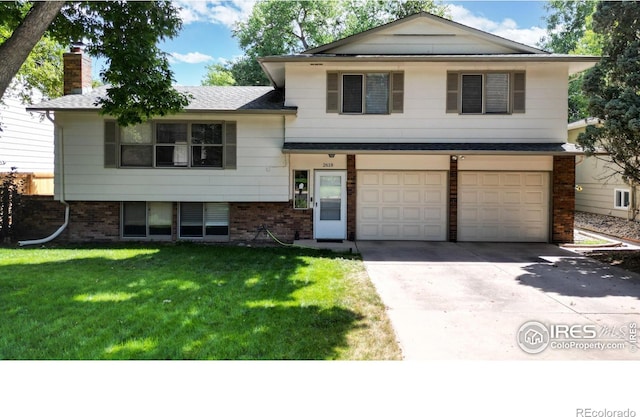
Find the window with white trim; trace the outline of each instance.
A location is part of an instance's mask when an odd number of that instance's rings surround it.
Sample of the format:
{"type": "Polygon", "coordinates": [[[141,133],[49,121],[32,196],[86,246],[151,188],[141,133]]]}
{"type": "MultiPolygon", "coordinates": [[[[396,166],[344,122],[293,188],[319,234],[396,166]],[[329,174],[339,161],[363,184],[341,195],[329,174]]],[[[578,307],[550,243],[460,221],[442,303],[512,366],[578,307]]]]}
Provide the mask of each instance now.
{"type": "Polygon", "coordinates": [[[447,78],[446,111],[450,113],[469,114],[500,114],[523,113],[525,109],[525,72],[479,72],[475,73],[447,72],[447,78]]]}
{"type": "Polygon", "coordinates": [[[180,202],[179,219],[179,237],[190,239],[195,238],[222,241],[227,241],[229,238],[229,207],[227,203],[210,203],[188,202],[180,202]]]}
{"type": "Polygon", "coordinates": [[[173,214],[173,204],[169,202],[122,202],[122,237],[143,238],[171,238],[172,234],[173,214]]]}
{"type": "Polygon", "coordinates": [[[104,153],[105,168],[130,167],[165,168],[169,167],[194,168],[213,168],[236,169],[236,134],[237,128],[235,122],[213,122],[205,121],[199,122],[166,121],[142,124],[133,126],[118,128],[115,121],[105,121],[104,153]]]}
{"type": "Polygon", "coordinates": [[[622,189],[614,189],[614,209],[628,209],[630,204],[630,191],[622,189]]]}

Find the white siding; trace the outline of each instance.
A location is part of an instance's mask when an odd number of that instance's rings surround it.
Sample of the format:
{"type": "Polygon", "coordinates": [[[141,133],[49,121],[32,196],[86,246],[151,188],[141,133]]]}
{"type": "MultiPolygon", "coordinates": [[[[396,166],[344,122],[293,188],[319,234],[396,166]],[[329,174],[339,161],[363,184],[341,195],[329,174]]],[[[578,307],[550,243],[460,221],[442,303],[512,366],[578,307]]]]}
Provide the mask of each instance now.
{"type": "Polygon", "coordinates": [[[25,111],[25,105],[18,99],[4,95],[4,103],[0,104],[0,121],[3,130],[0,134],[0,172],[9,172],[15,166],[20,173],[53,173],[53,124],[47,119],[42,119],[38,113],[29,113],[25,111]]]}
{"type": "MultiPolygon", "coordinates": [[[[56,116],[64,131],[65,185],[65,200],[104,201],[179,201],[236,202],[288,201],[289,189],[289,170],[286,157],[282,153],[283,122],[281,116],[217,115],[183,115],[165,119],[237,121],[237,170],[172,168],[104,168],[103,118],[92,112],[58,112],[56,116]]],[[[60,197],[60,177],[56,174],[56,196],[60,197]]]]}
{"type": "Polygon", "coordinates": [[[387,54],[391,51],[396,54],[497,54],[515,53],[514,49],[508,48],[489,41],[482,37],[471,35],[468,31],[458,27],[431,19],[426,24],[422,18],[409,22],[376,32],[376,33],[333,49],[329,52],[339,54],[387,54]]]}
{"type": "Polygon", "coordinates": [[[357,142],[566,142],[567,64],[525,64],[511,65],[503,63],[462,64],[430,63],[363,63],[327,64],[319,66],[299,63],[287,63],[287,105],[298,106],[298,116],[287,118],[286,141],[326,142],[346,141],[357,142]],[[501,115],[469,115],[447,114],[445,108],[447,71],[526,71],[526,112],[521,114],[501,115]],[[404,112],[387,115],[346,115],[326,112],[326,73],[331,70],[338,71],[348,70],[359,71],[404,71],[405,77],[404,100],[404,112]]]}
{"type": "MultiPolygon", "coordinates": [[[[628,210],[615,209],[615,189],[631,190],[631,187],[623,181],[619,175],[612,175],[612,171],[607,168],[607,162],[593,157],[577,157],[576,176],[576,185],[582,187],[582,191],[576,191],[576,210],[625,218],[631,217],[628,210]]],[[[636,200],[636,208],[639,207],[636,200]]]]}

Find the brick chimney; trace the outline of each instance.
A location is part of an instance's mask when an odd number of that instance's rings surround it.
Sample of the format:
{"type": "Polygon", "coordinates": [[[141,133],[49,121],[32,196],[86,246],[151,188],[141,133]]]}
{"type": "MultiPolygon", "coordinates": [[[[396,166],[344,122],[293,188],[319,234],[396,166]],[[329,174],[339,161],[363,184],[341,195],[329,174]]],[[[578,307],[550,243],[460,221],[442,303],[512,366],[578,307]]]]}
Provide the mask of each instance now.
{"type": "Polygon", "coordinates": [[[77,94],[84,94],[90,92],[92,88],[91,58],[84,54],[84,46],[81,42],[72,45],[69,52],[63,54],[64,84],[63,90],[64,95],[77,94]]]}

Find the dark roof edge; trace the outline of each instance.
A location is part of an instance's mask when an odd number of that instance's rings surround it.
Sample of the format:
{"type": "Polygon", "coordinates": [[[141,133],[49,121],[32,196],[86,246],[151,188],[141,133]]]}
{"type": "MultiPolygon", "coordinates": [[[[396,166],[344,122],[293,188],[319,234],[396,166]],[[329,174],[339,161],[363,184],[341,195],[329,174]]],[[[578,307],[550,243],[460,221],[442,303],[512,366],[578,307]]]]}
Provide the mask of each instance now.
{"type": "Polygon", "coordinates": [[[282,153],[297,154],[321,154],[325,153],[344,154],[356,153],[361,154],[416,154],[447,155],[463,153],[467,155],[581,155],[586,154],[583,150],[570,143],[317,143],[295,142],[285,142],[282,153]]]}
{"type": "MultiPolygon", "coordinates": [[[[226,113],[249,114],[271,114],[275,115],[290,114],[296,115],[298,110],[297,108],[292,107],[280,110],[268,109],[263,110],[259,109],[247,109],[249,110],[239,109],[231,110],[227,109],[223,110],[211,109],[187,109],[180,112],[164,116],[163,117],[187,113],[191,114],[196,113],[202,114],[203,113],[226,113]]],[[[49,111],[54,112],[58,111],[71,112],[99,112],[102,108],[48,108],[28,107],[24,110],[37,112],[44,111],[49,111]]]]}
{"type": "Polygon", "coordinates": [[[280,62],[303,61],[366,61],[393,62],[452,62],[505,61],[558,62],[599,62],[601,58],[596,56],[570,55],[546,54],[507,54],[485,55],[373,55],[301,55],[290,55],[270,56],[258,58],[259,62],[280,62]]]}

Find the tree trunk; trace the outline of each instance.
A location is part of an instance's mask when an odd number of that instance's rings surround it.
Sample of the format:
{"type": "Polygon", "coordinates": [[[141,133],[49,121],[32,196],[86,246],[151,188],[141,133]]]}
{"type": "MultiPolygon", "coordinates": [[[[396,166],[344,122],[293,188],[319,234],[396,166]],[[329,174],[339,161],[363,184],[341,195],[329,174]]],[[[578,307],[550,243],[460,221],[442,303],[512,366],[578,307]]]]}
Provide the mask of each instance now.
{"type": "Polygon", "coordinates": [[[44,33],[60,11],[64,3],[63,1],[39,1],[35,2],[23,20],[13,33],[10,38],[0,45],[0,81],[0,97],[2,97],[16,74],[36,44],[42,37],[44,33]]]}

